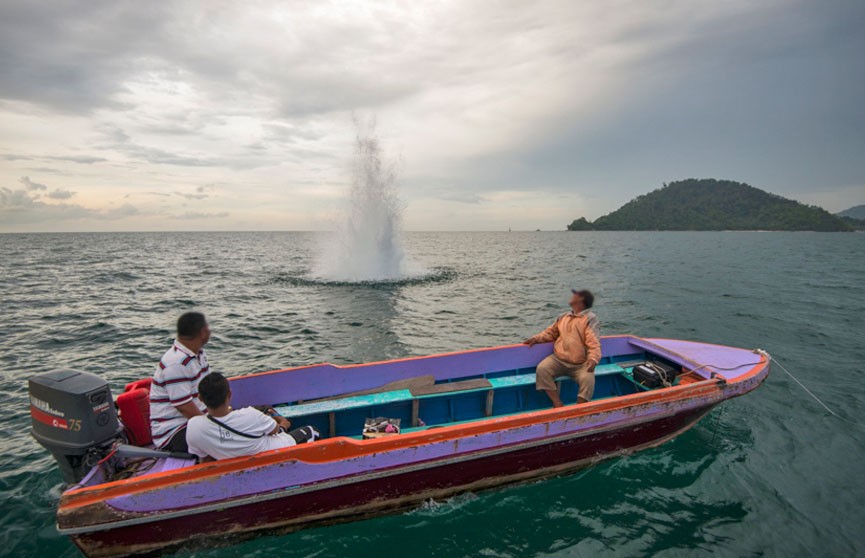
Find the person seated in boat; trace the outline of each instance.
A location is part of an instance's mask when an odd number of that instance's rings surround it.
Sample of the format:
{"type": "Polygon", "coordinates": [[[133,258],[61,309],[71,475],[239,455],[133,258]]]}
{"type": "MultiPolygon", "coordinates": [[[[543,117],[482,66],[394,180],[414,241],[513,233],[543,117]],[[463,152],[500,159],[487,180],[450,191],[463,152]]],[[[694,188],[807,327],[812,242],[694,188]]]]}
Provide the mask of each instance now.
{"type": "Polygon", "coordinates": [[[594,300],[593,294],[587,290],[573,290],[569,304],[572,310],[559,316],[554,323],[543,332],[529,338],[523,342],[531,347],[539,343],[554,342],[553,353],[538,364],[536,371],[536,386],[537,390],[546,392],[554,407],[563,407],[557,388],[555,378],[568,375],[579,384],[578,403],[588,402],[592,397],[595,383],[594,370],[601,358],[600,327],[598,318],[591,310],[594,300]]]}
{"type": "Polygon", "coordinates": [[[235,410],[230,406],[231,392],[229,382],[222,374],[214,372],[203,379],[199,385],[199,396],[206,406],[207,414],[203,416],[195,416],[190,419],[186,431],[189,452],[199,457],[201,461],[217,460],[256,454],[261,452],[293,446],[297,444],[314,441],[320,437],[320,433],[312,426],[305,426],[289,432],[290,422],[285,418],[275,414],[267,414],[252,407],[235,410]]]}
{"type": "Polygon", "coordinates": [[[185,429],[189,418],[203,414],[205,407],[198,397],[198,384],[208,374],[210,369],[204,349],[210,338],[212,332],[204,315],[198,312],[188,312],[180,316],[177,322],[177,336],[171,347],[164,354],[156,367],[150,390],[150,425],[153,441],[157,448],[170,451],[187,452],[185,429]]]}

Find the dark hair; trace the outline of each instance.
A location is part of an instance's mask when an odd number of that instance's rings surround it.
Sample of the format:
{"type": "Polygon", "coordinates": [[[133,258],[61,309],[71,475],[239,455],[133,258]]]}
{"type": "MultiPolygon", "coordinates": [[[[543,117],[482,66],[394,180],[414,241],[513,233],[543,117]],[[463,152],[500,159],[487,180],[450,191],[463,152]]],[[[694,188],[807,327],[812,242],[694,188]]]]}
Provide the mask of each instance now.
{"type": "Polygon", "coordinates": [[[204,314],[197,312],[188,312],[180,316],[177,322],[177,334],[179,338],[190,339],[198,336],[207,324],[204,314]]]}
{"type": "Polygon", "coordinates": [[[576,292],[582,299],[584,304],[587,309],[592,308],[594,301],[594,295],[588,290],[581,290],[576,292]]]}
{"type": "Polygon", "coordinates": [[[230,389],[228,380],[221,374],[217,372],[211,372],[200,381],[198,388],[200,400],[209,408],[213,409],[221,406],[228,400],[230,389]]]}

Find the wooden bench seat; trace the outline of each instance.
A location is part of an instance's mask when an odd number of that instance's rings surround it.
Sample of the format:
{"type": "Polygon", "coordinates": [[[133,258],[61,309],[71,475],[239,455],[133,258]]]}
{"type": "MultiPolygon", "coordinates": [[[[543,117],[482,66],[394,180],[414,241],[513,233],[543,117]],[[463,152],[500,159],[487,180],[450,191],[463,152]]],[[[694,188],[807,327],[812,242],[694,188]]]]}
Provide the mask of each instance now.
{"type": "Polygon", "coordinates": [[[417,387],[410,390],[411,394],[416,397],[424,397],[435,396],[457,392],[482,390],[492,388],[491,382],[486,379],[473,379],[461,381],[441,383],[428,386],[417,387]]]}

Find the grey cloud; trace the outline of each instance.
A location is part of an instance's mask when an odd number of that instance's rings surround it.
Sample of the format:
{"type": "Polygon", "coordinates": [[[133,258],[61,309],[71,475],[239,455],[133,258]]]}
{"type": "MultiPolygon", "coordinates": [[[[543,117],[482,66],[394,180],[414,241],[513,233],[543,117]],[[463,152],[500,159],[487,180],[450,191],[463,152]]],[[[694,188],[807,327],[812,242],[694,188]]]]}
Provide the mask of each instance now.
{"type": "Polygon", "coordinates": [[[34,102],[65,111],[87,111],[100,106],[120,106],[110,97],[122,88],[123,79],[137,69],[141,64],[131,64],[132,60],[153,50],[154,34],[163,24],[166,13],[162,5],[148,5],[132,3],[116,3],[103,0],[55,4],[10,0],[0,4],[0,52],[5,53],[0,59],[0,97],[34,102]]]}
{"type": "Polygon", "coordinates": [[[30,167],[26,170],[34,171],[32,172],[47,173],[56,174],[61,172],[60,170],[55,168],[49,167],[30,167]]]}
{"type": "MultiPolygon", "coordinates": [[[[330,20],[312,8],[296,7],[293,21],[314,20],[317,24],[276,25],[264,9],[255,10],[243,5],[224,4],[219,10],[207,2],[144,4],[97,1],[56,5],[10,0],[0,6],[0,98],[21,100],[72,112],[88,112],[101,107],[123,109],[116,95],[125,92],[132,77],[144,74],[175,75],[179,72],[207,96],[241,107],[247,97],[270,104],[274,113],[290,116],[327,113],[357,107],[374,108],[418,93],[424,85],[423,70],[412,64],[413,49],[403,52],[384,46],[388,38],[381,29],[388,25],[406,45],[411,44],[412,32],[399,17],[382,9],[375,20],[330,20]],[[253,31],[294,40],[261,41],[249,36],[253,31]],[[389,71],[386,62],[397,56],[400,71],[389,71]],[[204,26],[196,18],[201,11],[209,14],[204,26]],[[191,22],[199,24],[194,33],[189,33],[191,22]]],[[[165,134],[198,132],[206,122],[189,115],[181,115],[151,128],[165,134]]],[[[434,60],[442,67],[461,64],[447,55],[434,60]]]]}
{"type": "Polygon", "coordinates": [[[12,225],[42,223],[90,218],[94,216],[94,211],[77,205],[63,204],[47,204],[35,198],[25,189],[14,190],[4,187],[0,189],[0,222],[7,226],[12,225]]]}
{"type": "MultiPolygon", "coordinates": [[[[55,224],[59,222],[89,220],[114,220],[142,214],[138,209],[131,205],[126,204],[114,209],[102,210],[91,209],[77,204],[63,203],[46,203],[40,200],[37,193],[25,188],[12,189],[7,187],[0,187],[0,222],[4,226],[49,224],[55,224]]],[[[58,189],[49,193],[46,197],[63,200],[70,197],[75,193],[65,190],[58,189]]]]}
{"type": "Polygon", "coordinates": [[[446,201],[453,201],[468,204],[478,204],[482,203],[486,200],[476,192],[466,189],[448,188],[444,189],[432,188],[433,191],[440,192],[434,197],[446,201]]]}
{"type": "Polygon", "coordinates": [[[37,161],[64,161],[73,162],[81,164],[91,164],[109,161],[103,157],[81,155],[61,156],[52,155],[22,154],[0,154],[0,160],[13,161],[24,160],[37,161]]]}
{"type": "Polygon", "coordinates": [[[23,189],[15,190],[9,188],[3,187],[0,190],[0,210],[10,210],[25,209],[32,206],[35,202],[35,201],[27,191],[23,189]]]}
{"type": "Polygon", "coordinates": [[[109,161],[106,158],[93,156],[45,156],[40,158],[42,159],[58,161],[66,161],[84,164],[91,164],[109,161]]]}
{"type": "Polygon", "coordinates": [[[229,212],[199,212],[191,211],[172,216],[173,219],[184,220],[218,219],[229,217],[229,212]]]}
{"type": "Polygon", "coordinates": [[[200,200],[205,199],[209,197],[209,195],[205,193],[194,193],[174,192],[175,195],[191,200],[200,200]]]}
{"type": "Polygon", "coordinates": [[[144,215],[145,213],[135,206],[127,203],[115,208],[109,209],[100,213],[103,218],[112,220],[135,216],[144,215]]]}
{"type": "Polygon", "coordinates": [[[76,192],[68,190],[55,189],[47,194],[48,198],[59,200],[65,200],[70,198],[74,196],[76,192]]]}
{"type": "Polygon", "coordinates": [[[220,166],[221,162],[216,160],[187,155],[177,154],[160,149],[141,146],[135,146],[137,147],[126,150],[127,154],[154,164],[162,164],[182,166],[201,167],[207,167],[220,166]]]}
{"type": "Polygon", "coordinates": [[[207,167],[218,166],[223,163],[215,159],[199,157],[192,155],[180,154],[157,148],[141,145],[133,141],[131,137],[123,130],[116,126],[103,126],[100,131],[106,140],[101,146],[124,154],[134,159],[156,164],[161,164],[196,167],[207,167]]]}
{"type": "Polygon", "coordinates": [[[277,122],[264,123],[262,127],[264,132],[263,137],[266,141],[284,144],[295,144],[298,140],[315,141],[321,139],[324,135],[309,127],[306,128],[289,123],[277,122]]]}
{"type": "Polygon", "coordinates": [[[19,179],[19,183],[23,185],[27,191],[43,191],[47,190],[47,186],[44,184],[33,182],[28,176],[24,176],[19,179]]]}

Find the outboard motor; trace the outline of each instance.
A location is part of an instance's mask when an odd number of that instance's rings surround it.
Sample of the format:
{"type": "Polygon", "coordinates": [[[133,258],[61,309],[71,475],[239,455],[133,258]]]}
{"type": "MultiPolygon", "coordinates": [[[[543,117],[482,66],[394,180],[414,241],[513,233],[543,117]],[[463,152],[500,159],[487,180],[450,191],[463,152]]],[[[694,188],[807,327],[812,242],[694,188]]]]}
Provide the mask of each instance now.
{"type": "Polygon", "coordinates": [[[74,370],[60,369],[29,378],[30,407],[33,437],[54,456],[67,483],[76,485],[110,449],[113,443],[121,436],[123,429],[119,422],[108,383],[97,375],[74,370]]]}

